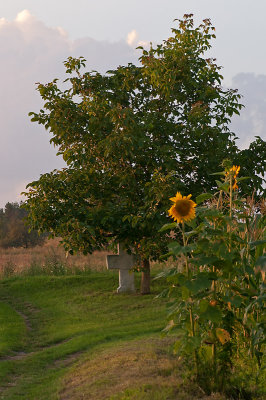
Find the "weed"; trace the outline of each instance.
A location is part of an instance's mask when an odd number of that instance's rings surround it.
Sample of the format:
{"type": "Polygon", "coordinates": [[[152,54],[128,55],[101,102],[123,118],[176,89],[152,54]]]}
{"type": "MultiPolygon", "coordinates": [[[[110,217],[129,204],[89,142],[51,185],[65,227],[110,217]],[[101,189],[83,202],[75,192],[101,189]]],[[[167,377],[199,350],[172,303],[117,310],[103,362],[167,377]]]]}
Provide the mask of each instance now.
{"type": "Polygon", "coordinates": [[[2,274],[4,278],[12,277],[11,276],[15,274],[16,269],[16,265],[11,261],[7,261],[2,268],[2,274]]]}

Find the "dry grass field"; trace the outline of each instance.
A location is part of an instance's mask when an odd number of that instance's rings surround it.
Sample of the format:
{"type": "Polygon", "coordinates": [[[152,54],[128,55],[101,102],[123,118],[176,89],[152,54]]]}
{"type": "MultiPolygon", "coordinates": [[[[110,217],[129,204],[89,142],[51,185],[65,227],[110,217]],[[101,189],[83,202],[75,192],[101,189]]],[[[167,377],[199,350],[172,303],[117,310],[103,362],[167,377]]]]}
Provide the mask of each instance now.
{"type": "MultiPolygon", "coordinates": [[[[13,275],[28,274],[33,275],[42,273],[59,275],[67,273],[76,273],[79,271],[91,270],[100,272],[106,270],[106,254],[112,254],[112,250],[104,251],[96,251],[92,254],[86,255],[86,256],[80,253],[75,255],[67,255],[62,245],[61,246],[59,237],[54,239],[47,240],[43,246],[36,246],[32,248],[11,248],[5,249],[0,247],[0,277],[9,277],[13,275]]],[[[151,267],[155,273],[164,269],[172,266],[172,260],[170,259],[166,262],[161,262],[151,263],[151,267]]]]}
{"type": "Polygon", "coordinates": [[[95,252],[91,255],[84,256],[83,254],[79,254],[67,257],[63,247],[59,244],[60,240],[59,238],[49,240],[42,246],[38,246],[31,248],[10,248],[6,249],[0,248],[0,276],[9,276],[15,274],[15,275],[27,272],[28,270],[32,270],[37,267],[47,271],[49,267],[54,268],[58,267],[64,268],[69,271],[78,269],[82,270],[89,269],[99,271],[106,270],[106,255],[111,253],[105,251],[99,252],[95,252]]]}

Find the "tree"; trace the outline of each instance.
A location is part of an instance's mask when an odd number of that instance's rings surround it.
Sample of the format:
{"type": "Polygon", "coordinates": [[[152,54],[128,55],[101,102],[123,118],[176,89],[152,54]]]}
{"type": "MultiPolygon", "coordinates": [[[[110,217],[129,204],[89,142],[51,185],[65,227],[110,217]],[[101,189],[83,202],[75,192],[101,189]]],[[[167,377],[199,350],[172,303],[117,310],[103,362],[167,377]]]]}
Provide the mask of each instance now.
{"type": "Polygon", "coordinates": [[[26,226],[25,220],[28,213],[22,206],[22,203],[7,203],[4,210],[0,208],[0,246],[5,248],[10,247],[32,247],[38,245],[42,245],[47,235],[43,234],[39,236],[37,231],[33,230],[29,233],[29,227],[26,226]]]}
{"type": "Polygon", "coordinates": [[[231,117],[241,109],[239,102],[240,96],[236,91],[221,88],[222,77],[214,59],[204,57],[205,52],[211,48],[210,40],[215,37],[214,28],[208,19],[195,28],[192,15],[185,15],[183,20],[178,20],[178,27],[172,30],[173,35],[161,44],[148,50],[141,48],[140,66],[133,65],[121,66],[103,75],[94,71],[81,74],[81,68],[85,66],[85,60],[69,58],[65,63],[66,73],[71,75],[65,82],[67,89],[61,89],[57,79],[47,84],[39,84],[38,89],[45,104],[39,113],[30,113],[32,120],[44,125],[52,134],[51,142],[58,147],[58,154],[63,156],[67,166],[61,170],[56,170],[42,175],[39,180],[29,183],[26,206],[29,211],[29,219],[33,228],[62,237],[65,248],[71,252],[78,250],[86,253],[102,248],[112,241],[124,243],[128,251],[132,250],[140,256],[142,269],[142,293],[149,293],[150,260],[157,260],[166,250],[167,236],[157,231],[167,220],[167,211],[170,197],[178,191],[195,196],[205,190],[211,189],[215,184],[215,177],[210,174],[219,170],[222,160],[229,157],[233,158],[237,153],[234,137],[228,126],[231,117]]]}
{"type": "Polygon", "coordinates": [[[256,139],[250,144],[249,148],[238,152],[235,158],[236,164],[241,166],[242,175],[250,178],[240,183],[240,188],[241,194],[247,194],[255,196],[257,200],[266,195],[265,176],[266,145],[266,142],[262,139],[256,135],[256,139]]]}

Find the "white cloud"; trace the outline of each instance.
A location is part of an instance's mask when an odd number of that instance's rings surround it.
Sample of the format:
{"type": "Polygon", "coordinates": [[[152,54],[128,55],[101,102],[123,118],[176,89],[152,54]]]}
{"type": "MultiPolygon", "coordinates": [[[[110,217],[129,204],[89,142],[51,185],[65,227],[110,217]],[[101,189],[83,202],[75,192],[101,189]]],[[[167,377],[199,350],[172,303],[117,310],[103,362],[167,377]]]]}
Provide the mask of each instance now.
{"type": "Polygon", "coordinates": [[[30,21],[28,20],[33,20],[35,19],[33,15],[31,15],[29,11],[26,9],[24,9],[24,10],[18,13],[15,20],[16,22],[23,23],[30,21]]]}
{"type": "Polygon", "coordinates": [[[1,184],[0,201],[0,207],[4,206],[7,201],[17,201],[26,183],[38,178],[40,174],[62,166],[64,162],[55,156],[56,151],[49,143],[49,134],[40,126],[35,123],[31,123],[27,113],[31,111],[37,111],[43,106],[39,95],[36,91],[36,82],[46,83],[55,78],[64,78],[64,69],[63,62],[70,56],[84,56],[87,60],[87,70],[95,69],[104,72],[111,68],[131,62],[137,63],[137,56],[134,50],[124,41],[112,43],[87,38],[71,41],[62,27],[53,28],[48,27],[34,16],[27,10],[22,10],[13,21],[9,21],[4,18],[0,18],[0,85],[1,89],[0,106],[0,180],[1,184]]]}
{"type": "Polygon", "coordinates": [[[150,44],[148,41],[138,41],[138,46],[142,46],[144,48],[148,48],[150,44]]]}
{"type": "Polygon", "coordinates": [[[66,37],[68,36],[67,32],[61,27],[57,27],[56,29],[57,29],[61,36],[66,37]]]}
{"type": "Polygon", "coordinates": [[[138,37],[138,35],[135,29],[133,30],[132,31],[128,33],[127,38],[127,44],[132,47],[134,47],[136,45],[138,37]]]}
{"type": "Polygon", "coordinates": [[[137,32],[134,28],[134,30],[130,31],[127,36],[127,44],[131,47],[136,48],[137,46],[148,47],[149,43],[148,41],[139,40],[139,37],[137,32]]]}

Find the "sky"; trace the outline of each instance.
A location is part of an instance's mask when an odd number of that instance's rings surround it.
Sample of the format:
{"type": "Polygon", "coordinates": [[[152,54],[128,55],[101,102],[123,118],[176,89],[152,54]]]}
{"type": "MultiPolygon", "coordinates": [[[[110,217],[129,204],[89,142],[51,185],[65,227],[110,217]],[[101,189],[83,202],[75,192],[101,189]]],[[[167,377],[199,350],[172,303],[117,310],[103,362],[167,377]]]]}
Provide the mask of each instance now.
{"type": "Polygon", "coordinates": [[[38,112],[43,105],[36,88],[36,82],[45,83],[64,76],[63,62],[69,56],[84,56],[87,61],[87,70],[93,69],[103,72],[111,68],[131,62],[136,63],[140,54],[135,48],[140,44],[159,43],[171,36],[171,28],[177,26],[173,19],[180,18],[186,13],[193,13],[197,24],[209,17],[216,28],[216,37],[210,55],[216,58],[218,64],[223,66],[224,86],[238,88],[243,97],[242,102],[245,106],[240,117],[233,119],[232,128],[239,138],[238,146],[244,148],[258,135],[265,139],[266,133],[266,55],[265,48],[266,26],[265,22],[266,8],[266,0],[136,0],[132,1],[124,0],[20,0],[5,1],[1,0],[0,5],[0,135],[1,142],[0,151],[0,208],[8,202],[18,201],[27,183],[39,178],[40,174],[63,166],[63,162],[56,154],[56,150],[49,143],[50,136],[43,127],[31,122],[27,114],[31,111],[38,112]]]}

